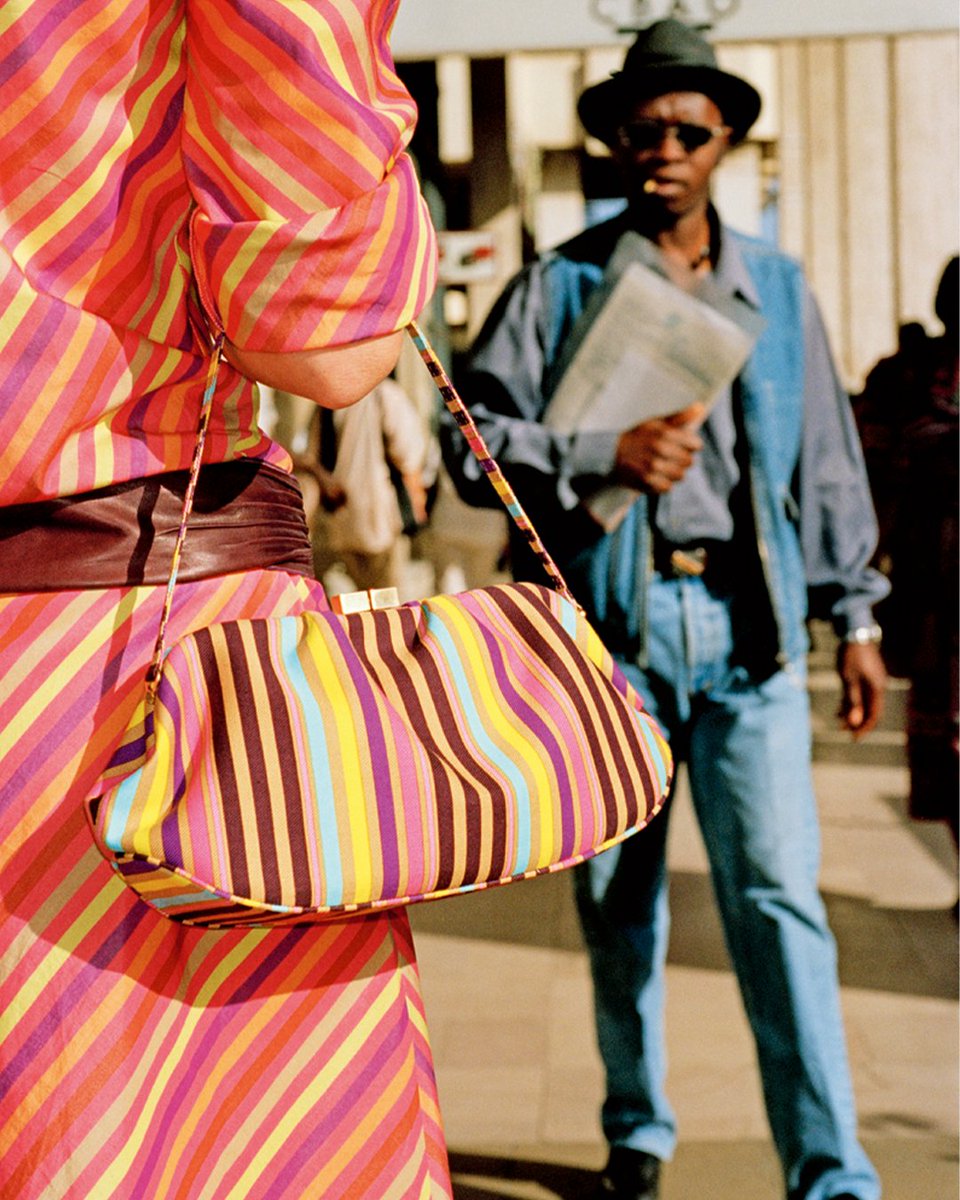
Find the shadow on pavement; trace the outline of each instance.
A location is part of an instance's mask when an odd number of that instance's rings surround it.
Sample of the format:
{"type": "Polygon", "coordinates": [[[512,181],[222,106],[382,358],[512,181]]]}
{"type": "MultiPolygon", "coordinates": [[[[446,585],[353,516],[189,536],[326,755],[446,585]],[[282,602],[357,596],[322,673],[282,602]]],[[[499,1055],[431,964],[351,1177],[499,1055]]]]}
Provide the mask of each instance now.
{"type": "Polygon", "coordinates": [[[520,1160],[507,1157],[451,1151],[450,1158],[455,1200],[504,1200],[508,1197],[537,1197],[543,1200],[555,1197],[559,1200],[592,1200],[596,1194],[597,1172],[583,1168],[547,1162],[520,1160]]]}
{"type": "MultiPolygon", "coordinates": [[[[878,907],[859,897],[829,893],[824,898],[839,950],[842,986],[943,999],[958,998],[958,926],[949,910],[878,907]]],[[[568,872],[438,903],[414,906],[410,913],[415,932],[582,953],[583,947],[568,872]]],[[[671,875],[672,934],[668,961],[670,965],[729,972],[730,967],[708,876],[701,873],[675,871],[671,875]]]]}

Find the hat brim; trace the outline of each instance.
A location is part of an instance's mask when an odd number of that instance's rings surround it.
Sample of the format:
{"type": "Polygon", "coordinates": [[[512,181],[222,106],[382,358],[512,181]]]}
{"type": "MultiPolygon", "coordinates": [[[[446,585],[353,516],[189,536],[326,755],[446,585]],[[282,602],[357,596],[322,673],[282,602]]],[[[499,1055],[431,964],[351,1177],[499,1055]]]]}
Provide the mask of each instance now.
{"type": "Polygon", "coordinates": [[[578,101],[578,115],[587,132],[610,146],[615,144],[617,130],[631,105],[641,100],[679,91],[703,93],[715,102],[732,131],[730,141],[734,144],[742,140],[758,117],[761,106],[761,97],[754,87],[742,78],[707,65],[666,65],[649,67],[628,77],[621,71],[585,90],[578,101]]]}

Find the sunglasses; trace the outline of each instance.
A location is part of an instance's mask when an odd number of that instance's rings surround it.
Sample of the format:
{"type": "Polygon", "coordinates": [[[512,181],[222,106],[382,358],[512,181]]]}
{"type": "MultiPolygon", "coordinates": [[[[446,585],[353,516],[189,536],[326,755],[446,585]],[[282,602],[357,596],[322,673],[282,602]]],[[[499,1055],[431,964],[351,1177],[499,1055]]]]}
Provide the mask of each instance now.
{"type": "Polygon", "coordinates": [[[620,145],[636,152],[643,152],[659,149],[667,137],[673,136],[688,154],[708,144],[713,139],[729,133],[731,128],[724,125],[708,127],[686,122],[667,122],[649,118],[636,120],[620,127],[617,132],[620,145]]]}

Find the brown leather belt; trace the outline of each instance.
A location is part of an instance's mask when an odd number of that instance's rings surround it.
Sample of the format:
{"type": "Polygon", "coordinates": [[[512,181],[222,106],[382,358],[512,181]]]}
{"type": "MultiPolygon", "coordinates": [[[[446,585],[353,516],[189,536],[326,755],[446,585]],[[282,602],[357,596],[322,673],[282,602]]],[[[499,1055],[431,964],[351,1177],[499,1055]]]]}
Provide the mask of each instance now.
{"type": "MultiPolygon", "coordinates": [[[[68,497],[0,508],[0,593],[19,593],[162,584],[167,583],[189,472],[179,471],[143,478],[68,497]]],[[[193,581],[245,570],[268,568],[312,577],[312,555],[299,487],[290,475],[275,466],[254,459],[207,465],[201,468],[177,580],[193,581]]]]}

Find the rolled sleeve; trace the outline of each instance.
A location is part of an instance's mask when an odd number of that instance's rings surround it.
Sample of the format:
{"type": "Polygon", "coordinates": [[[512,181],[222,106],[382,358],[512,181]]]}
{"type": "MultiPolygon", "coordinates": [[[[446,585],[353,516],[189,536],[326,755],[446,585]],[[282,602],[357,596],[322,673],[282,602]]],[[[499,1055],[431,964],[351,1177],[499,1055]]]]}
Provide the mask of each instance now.
{"type": "Polygon", "coordinates": [[[416,107],[394,71],[387,38],[397,4],[358,0],[338,4],[202,0],[191,5],[188,26],[189,66],[184,104],[184,158],[195,205],[191,223],[190,250],[200,298],[209,320],[243,349],[274,352],[319,348],[381,335],[403,327],[423,308],[435,284],[436,242],[413,165],[405,152],[415,121],[416,107]]]}
{"type": "Polygon", "coordinates": [[[812,297],[808,297],[806,320],[805,423],[800,475],[799,502],[802,541],[811,615],[831,619],[840,637],[857,628],[873,624],[872,607],[886,595],[890,587],[884,577],[869,565],[876,544],[877,526],[861,449],[849,399],[838,381],[820,313],[812,297]]]}
{"type": "MultiPolygon", "coordinates": [[[[548,327],[551,317],[558,318],[547,296],[550,262],[541,260],[523,269],[505,288],[482,328],[461,381],[464,396],[491,454],[497,459],[533,520],[542,525],[580,505],[584,491],[593,490],[612,473],[618,434],[605,432],[558,434],[540,421],[545,407],[543,380],[556,336],[548,327]]],[[[447,466],[463,500],[477,506],[497,505],[498,499],[452,419],[445,415],[440,437],[447,466]]]]}

